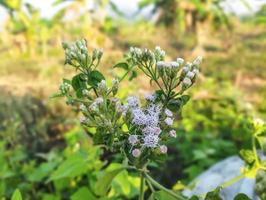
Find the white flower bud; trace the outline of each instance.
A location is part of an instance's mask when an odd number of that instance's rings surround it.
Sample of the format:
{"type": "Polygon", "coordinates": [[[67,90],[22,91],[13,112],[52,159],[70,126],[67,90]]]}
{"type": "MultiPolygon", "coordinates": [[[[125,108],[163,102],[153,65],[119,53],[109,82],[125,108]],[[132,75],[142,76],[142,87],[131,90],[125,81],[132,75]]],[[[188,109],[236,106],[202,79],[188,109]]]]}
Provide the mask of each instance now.
{"type": "Polygon", "coordinates": [[[175,130],[171,130],[169,133],[169,136],[175,138],[176,138],[176,131],[175,130]]]}
{"type": "Polygon", "coordinates": [[[138,136],[136,135],[130,135],[128,139],[128,140],[131,145],[135,145],[138,141],[138,136]]]}
{"type": "Polygon", "coordinates": [[[165,113],[168,117],[172,117],[173,115],[173,114],[169,109],[165,109],[165,113]]]}
{"type": "Polygon", "coordinates": [[[192,71],[195,75],[196,77],[199,73],[199,69],[195,69],[197,68],[193,69],[192,71]]]}
{"type": "Polygon", "coordinates": [[[132,152],[132,155],[135,157],[139,157],[141,153],[142,152],[138,149],[134,149],[132,152]]]}
{"type": "Polygon", "coordinates": [[[186,75],[186,77],[190,78],[188,79],[193,79],[195,75],[194,72],[189,71],[186,75]]]}
{"type": "Polygon", "coordinates": [[[179,62],[179,65],[182,65],[184,63],[184,59],[180,58],[177,58],[176,60],[178,64],[179,62]]]}
{"type": "Polygon", "coordinates": [[[168,126],[172,126],[173,124],[173,119],[169,117],[167,117],[164,121],[168,126]]]}
{"type": "Polygon", "coordinates": [[[156,65],[158,69],[162,69],[165,65],[165,62],[163,61],[158,61],[156,64],[156,65]]]}
{"type": "Polygon", "coordinates": [[[173,61],[171,62],[170,63],[172,68],[178,68],[179,67],[179,63],[177,62],[173,61]]]}
{"type": "Polygon", "coordinates": [[[82,111],[86,111],[87,108],[86,107],[84,104],[81,104],[79,107],[80,110],[82,111]]]}
{"type": "Polygon", "coordinates": [[[189,88],[187,87],[191,86],[192,82],[191,79],[190,79],[187,77],[185,77],[183,81],[182,81],[184,89],[185,88],[189,88]]]}
{"type": "Polygon", "coordinates": [[[86,89],[84,89],[83,88],[82,93],[84,96],[88,96],[89,95],[89,91],[86,89]]]}
{"type": "Polygon", "coordinates": [[[167,150],[167,146],[163,145],[162,145],[158,148],[160,148],[160,152],[163,154],[166,154],[168,149],[167,150]]]}
{"type": "Polygon", "coordinates": [[[86,118],[83,116],[81,117],[80,118],[80,123],[83,124],[86,122],[86,118]]]}
{"type": "Polygon", "coordinates": [[[95,99],[95,103],[98,105],[102,104],[104,101],[102,97],[99,97],[95,99]]]}

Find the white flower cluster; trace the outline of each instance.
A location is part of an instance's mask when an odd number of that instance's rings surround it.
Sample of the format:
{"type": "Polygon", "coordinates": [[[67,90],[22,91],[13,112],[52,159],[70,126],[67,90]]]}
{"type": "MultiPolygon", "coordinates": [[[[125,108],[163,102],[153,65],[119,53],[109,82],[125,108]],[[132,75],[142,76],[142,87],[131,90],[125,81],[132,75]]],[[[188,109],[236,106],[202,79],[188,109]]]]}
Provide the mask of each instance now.
{"type": "Polygon", "coordinates": [[[182,71],[182,76],[183,80],[182,81],[182,85],[183,89],[185,89],[191,86],[195,80],[195,79],[199,72],[199,65],[200,65],[202,61],[202,57],[198,57],[191,63],[188,62],[183,68],[182,71]]]}
{"type": "MultiPolygon", "coordinates": [[[[173,122],[173,113],[168,109],[164,109],[164,112],[162,112],[162,107],[160,104],[156,104],[151,101],[148,101],[148,106],[144,109],[140,107],[140,102],[138,98],[133,96],[127,97],[127,106],[128,110],[126,111],[131,113],[131,123],[140,131],[140,135],[133,134],[128,136],[128,142],[134,147],[140,145],[141,148],[135,148],[132,152],[133,157],[137,157],[141,155],[141,149],[146,148],[158,148],[161,153],[163,154],[167,153],[167,146],[159,144],[161,139],[160,136],[162,132],[161,127],[162,123],[168,126],[172,126],[173,122]]],[[[167,136],[175,138],[177,133],[172,129],[167,136]]]]}

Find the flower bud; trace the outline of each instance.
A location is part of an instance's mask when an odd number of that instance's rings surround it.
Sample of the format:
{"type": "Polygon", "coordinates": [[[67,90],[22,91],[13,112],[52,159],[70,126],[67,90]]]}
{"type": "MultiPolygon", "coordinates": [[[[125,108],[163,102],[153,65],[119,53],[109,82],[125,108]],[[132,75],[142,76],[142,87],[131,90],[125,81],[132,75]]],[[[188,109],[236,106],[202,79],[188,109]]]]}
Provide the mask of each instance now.
{"type": "Polygon", "coordinates": [[[186,77],[190,78],[188,79],[193,79],[195,75],[194,72],[190,71],[186,74],[186,77]]]}
{"type": "Polygon", "coordinates": [[[108,89],[106,83],[106,81],[104,80],[100,80],[102,81],[98,83],[98,88],[99,92],[101,95],[105,95],[106,94],[108,89]]]}
{"type": "Polygon", "coordinates": [[[166,125],[171,126],[173,125],[173,119],[169,117],[167,117],[164,121],[166,125]]]}
{"type": "Polygon", "coordinates": [[[160,152],[163,154],[166,154],[167,153],[167,149],[168,150],[166,145],[162,145],[158,148],[160,148],[160,152]]]}
{"type": "Polygon", "coordinates": [[[185,77],[182,82],[182,88],[185,89],[186,89],[192,85],[192,83],[191,79],[190,79],[187,77],[185,77]]]}
{"type": "Polygon", "coordinates": [[[175,130],[171,130],[169,133],[169,136],[175,138],[176,138],[176,131],[175,130]]]}
{"type": "Polygon", "coordinates": [[[97,58],[99,61],[102,57],[103,53],[103,49],[98,49],[97,58]]]}
{"type": "Polygon", "coordinates": [[[132,151],[132,155],[137,158],[138,157],[140,156],[141,152],[139,149],[135,149],[132,151]]]}
{"type": "Polygon", "coordinates": [[[82,93],[84,96],[88,96],[89,95],[89,91],[86,89],[84,89],[83,88],[82,93]]]}
{"type": "Polygon", "coordinates": [[[179,65],[182,65],[184,63],[184,59],[180,58],[177,58],[176,60],[179,65]]]}
{"type": "Polygon", "coordinates": [[[193,65],[199,66],[202,62],[203,59],[202,56],[199,56],[193,61],[193,65]]]}
{"type": "Polygon", "coordinates": [[[112,88],[111,88],[113,95],[116,95],[118,90],[118,86],[119,82],[118,79],[113,79],[112,82],[112,88]]]}
{"type": "Polygon", "coordinates": [[[83,124],[86,122],[86,118],[83,116],[81,117],[80,118],[80,123],[83,124]]]}
{"type": "Polygon", "coordinates": [[[128,138],[128,140],[131,145],[135,145],[138,141],[138,136],[136,135],[130,135],[128,138]]]}
{"type": "Polygon", "coordinates": [[[87,109],[85,105],[83,104],[82,103],[79,107],[80,110],[82,111],[86,111],[87,109]]]}
{"type": "Polygon", "coordinates": [[[171,112],[169,109],[165,109],[165,112],[166,116],[171,117],[173,116],[172,110],[171,112]]]}

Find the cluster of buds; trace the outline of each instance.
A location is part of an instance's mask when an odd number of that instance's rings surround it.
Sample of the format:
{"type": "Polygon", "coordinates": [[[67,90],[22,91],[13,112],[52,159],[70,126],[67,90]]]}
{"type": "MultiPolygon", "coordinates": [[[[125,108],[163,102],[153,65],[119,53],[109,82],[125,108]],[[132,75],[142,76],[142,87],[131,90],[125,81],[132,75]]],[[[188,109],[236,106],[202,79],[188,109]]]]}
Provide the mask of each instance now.
{"type": "Polygon", "coordinates": [[[60,92],[62,95],[66,95],[70,90],[71,86],[69,83],[65,82],[63,82],[60,86],[59,88],[60,92]]]}
{"type": "Polygon", "coordinates": [[[77,68],[82,67],[80,68],[85,68],[89,69],[92,65],[95,65],[96,68],[101,59],[103,54],[103,50],[101,49],[94,49],[91,56],[90,54],[89,56],[87,45],[87,41],[84,39],[71,43],[63,43],[62,45],[65,51],[65,64],[69,64],[77,68]],[[95,61],[96,63],[93,62],[95,61]]]}
{"type": "Polygon", "coordinates": [[[65,51],[65,63],[68,64],[76,66],[82,65],[80,66],[85,66],[87,65],[88,57],[89,57],[88,54],[87,43],[85,39],[81,39],[83,40],[79,40],[73,43],[63,43],[62,45],[65,51]]]}
{"type": "Polygon", "coordinates": [[[184,90],[188,88],[195,82],[196,78],[199,73],[199,67],[202,62],[202,57],[199,56],[191,63],[188,62],[183,68],[181,74],[180,79],[182,82],[182,90],[184,90]]]}
{"type": "Polygon", "coordinates": [[[164,60],[165,55],[165,51],[164,51],[159,47],[157,46],[152,52],[151,50],[144,48],[146,49],[142,49],[135,47],[131,47],[130,50],[130,56],[133,60],[135,63],[139,63],[148,62],[151,64],[153,64],[158,61],[160,60],[164,60]]]}

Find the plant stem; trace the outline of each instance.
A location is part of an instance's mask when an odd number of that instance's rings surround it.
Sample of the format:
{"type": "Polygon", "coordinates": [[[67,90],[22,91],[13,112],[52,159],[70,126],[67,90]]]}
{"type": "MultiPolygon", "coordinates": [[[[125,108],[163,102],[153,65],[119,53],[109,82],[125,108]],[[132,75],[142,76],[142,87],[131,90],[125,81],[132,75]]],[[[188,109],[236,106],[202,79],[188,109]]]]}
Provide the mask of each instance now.
{"type": "Polygon", "coordinates": [[[166,188],[156,181],[150,176],[146,173],[144,173],[144,174],[147,179],[147,181],[148,181],[157,188],[164,191],[178,200],[187,200],[186,198],[176,193],[171,190],[166,188]]]}
{"type": "Polygon", "coordinates": [[[140,173],[141,178],[140,189],[139,200],[144,200],[144,192],[145,182],[145,178],[143,172],[140,173]]]}

